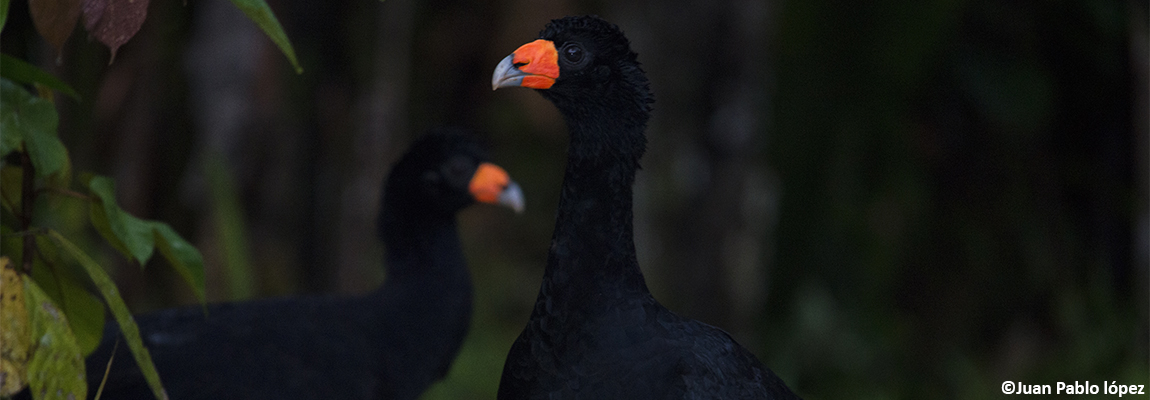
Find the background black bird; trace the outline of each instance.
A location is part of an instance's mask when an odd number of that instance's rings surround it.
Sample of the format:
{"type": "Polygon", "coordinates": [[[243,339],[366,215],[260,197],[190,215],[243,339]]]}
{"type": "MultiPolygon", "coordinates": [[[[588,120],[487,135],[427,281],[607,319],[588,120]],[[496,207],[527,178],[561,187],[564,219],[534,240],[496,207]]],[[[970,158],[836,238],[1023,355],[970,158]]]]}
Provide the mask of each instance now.
{"type": "Polygon", "coordinates": [[[652,100],[648,82],[626,38],[617,27],[595,16],[555,19],[539,34],[540,39],[522,46],[498,65],[492,79],[493,89],[516,86],[535,88],[559,109],[569,129],[570,145],[555,229],[542,285],[530,320],[508,353],[498,393],[499,399],[696,399],[797,398],[774,373],[721,329],[676,314],[663,307],[649,293],[635,255],[632,221],[632,186],[646,142],[645,131],[652,100]]]}
{"type": "MultiPolygon", "coordinates": [[[[383,286],[364,296],[299,297],[210,305],[206,313],[199,307],[173,309],[136,317],[140,330],[171,399],[415,399],[432,383],[446,375],[471,322],[472,283],[456,229],[456,212],[477,201],[505,205],[519,211],[523,208],[522,193],[501,168],[489,163],[478,145],[463,133],[445,131],[426,135],[395,165],[386,181],[379,219],[379,234],[387,248],[387,279],[383,286]]],[[[125,345],[120,345],[102,397],[108,399],[145,399],[154,398],[125,345]]],[[[108,357],[120,335],[114,323],[110,323],[100,347],[86,361],[92,395],[103,377],[108,357]]]]}

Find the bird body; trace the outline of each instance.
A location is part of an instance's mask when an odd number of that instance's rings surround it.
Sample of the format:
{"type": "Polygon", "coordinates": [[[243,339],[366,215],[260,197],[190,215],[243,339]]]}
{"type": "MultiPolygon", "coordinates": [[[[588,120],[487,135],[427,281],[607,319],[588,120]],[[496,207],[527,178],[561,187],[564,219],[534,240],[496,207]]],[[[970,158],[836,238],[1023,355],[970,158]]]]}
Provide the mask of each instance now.
{"type": "MultiPolygon", "coordinates": [[[[200,307],[167,310],[137,318],[141,334],[171,398],[186,399],[399,398],[413,399],[446,372],[464,337],[470,317],[470,298],[462,295],[449,300],[427,295],[423,300],[384,289],[359,297],[321,297],[281,299],[212,305],[206,315],[200,307]],[[442,312],[443,318],[426,315],[416,321],[405,305],[428,312],[442,312]],[[394,375],[412,379],[393,380],[394,375]]],[[[153,395],[124,345],[120,345],[105,391],[104,398],[153,399],[153,395]]],[[[93,390],[102,378],[107,357],[89,357],[88,371],[93,390]]],[[[407,284],[402,292],[433,293],[428,285],[421,289],[407,284]]],[[[120,333],[112,326],[104,334],[113,338],[120,333]]],[[[103,347],[94,354],[107,354],[103,347]]]]}
{"type": "Polygon", "coordinates": [[[569,17],[552,21],[540,34],[540,39],[520,47],[497,66],[492,83],[494,89],[517,86],[534,88],[557,107],[569,128],[570,144],[555,228],[540,291],[528,323],[508,353],[498,393],[500,400],[524,399],[784,399],[797,398],[778,377],[721,329],[672,313],[651,296],[638,265],[633,238],[632,187],[646,143],[645,131],[652,99],[647,78],[620,29],[596,17],[569,17]]]}
{"type": "Polygon", "coordinates": [[[556,313],[545,316],[537,314],[512,347],[500,388],[500,399],[536,399],[540,398],[585,399],[691,399],[788,398],[789,392],[776,390],[781,381],[720,329],[697,321],[684,318],[666,309],[648,296],[646,301],[623,301],[610,308],[610,312],[597,313],[586,320],[575,317],[576,321],[557,321],[572,318],[556,313]]]}
{"type": "MultiPolygon", "coordinates": [[[[472,283],[457,231],[454,213],[476,201],[504,204],[518,210],[522,208],[521,192],[502,170],[487,162],[475,143],[457,132],[426,135],[394,166],[385,186],[379,221],[379,233],[387,249],[387,279],[380,288],[361,296],[311,296],[218,304],[174,309],[136,317],[140,333],[171,399],[415,399],[432,383],[445,376],[462,343],[471,319],[472,283]]],[[[102,398],[117,399],[150,399],[154,397],[125,345],[118,347],[102,398]]],[[[103,343],[87,360],[88,379],[92,394],[100,383],[119,332],[114,322],[105,331],[103,343]]]]}

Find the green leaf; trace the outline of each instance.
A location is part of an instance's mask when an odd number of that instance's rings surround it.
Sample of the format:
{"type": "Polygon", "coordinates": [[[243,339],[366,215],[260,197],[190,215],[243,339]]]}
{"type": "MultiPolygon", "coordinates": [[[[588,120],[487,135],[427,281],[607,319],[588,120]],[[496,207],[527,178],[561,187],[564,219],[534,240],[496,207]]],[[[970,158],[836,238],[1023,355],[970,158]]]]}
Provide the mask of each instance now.
{"type": "Polygon", "coordinates": [[[69,317],[69,322],[82,354],[86,356],[98,347],[103,333],[105,318],[103,303],[94,295],[86,289],[79,276],[69,266],[57,258],[55,245],[45,237],[37,236],[38,253],[43,257],[38,258],[33,267],[31,276],[44,291],[69,317]]]}
{"type": "Polygon", "coordinates": [[[48,235],[59,244],[61,249],[70,254],[85,270],[101,293],[104,299],[120,327],[121,332],[145,378],[157,399],[165,399],[166,397],[158,374],[151,359],[150,354],[143,345],[138,328],[112,280],[101,267],[86,254],[56,231],[50,229],[48,235]]]}
{"type": "Polygon", "coordinates": [[[0,225],[0,255],[9,258],[14,265],[22,265],[21,254],[23,243],[22,236],[16,235],[13,227],[6,225],[0,225]]]}
{"type": "Polygon", "coordinates": [[[152,222],[155,235],[155,243],[161,253],[192,288],[201,303],[206,303],[205,290],[205,280],[202,257],[199,251],[175,232],[169,225],[161,222],[152,222]]]}
{"type": "Polygon", "coordinates": [[[63,189],[68,189],[71,187],[72,177],[72,166],[70,160],[70,151],[65,147],[63,147],[63,163],[56,172],[48,176],[44,183],[49,187],[63,189]]]}
{"type": "Polygon", "coordinates": [[[66,316],[38,286],[29,276],[23,278],[26,307],[30,318],[34,350],[28,366],[28,379],[31,391],[36,399],[85,399],[87,390],[84,361],[66,316]]]}
{"type": "Polygon", "coordinates": [[[0,157],[7,157],[10,153],[22,150],[23,139],[21,132],[17,129],[8,129],[6,126],[10,124],[6,121],[13,112],[8,110],[7,102],[0,101],[0,132],[4,132],[0,136],[0,157]]]}
{"type": "Polygon", "coordinates": [[[78,93],[70,86],[53,75],[19,59],[6,54],[0,54],[0,77],[6,78],[16,82],[29,84],[36,83],[58,91],[79,101],[81,99],[78,93]]]}
{"type": "Polygon", "coordinates": [[[96,175],[89,178],[87,185],[94,198],[89,208],[92,223],[111,245],[128,258],[135,260],[143,267],[158,247],[161,254],[188,283],[201,302],[205,301],[205,282],[202,256],[197,249],[184,239],[172,228],[163,222],[141,219],[131,215],[119,207],[115,200],[114,184],[110,178],[96,175]]]}
{"type": "Polygon", "coordinates": [[[61,170],[68,161],[66,149],[57,136],[58,118],[54,103],[45,99],[34,96],[17,84],[5,79],[0,79],[0,131],[4,132],[5,139],[0,140],[0,156],[6,156],[9,152],[20,149],[18,143],[11,140],[23,139],[23,147],[30,157],[38,177],[47,177],[61,170]],[[8,138],[9,134],[17,138],[8,138]]]}
{"type": "Polygon", "coordinates": [[[133,216],[120,208],[117,204],[115,198],[114,184],[111,178],[103,176],[93,176],[87,183],[90,191],[95,197],[90,206],[90,216],[93,224],[109,243],[128,258],[135,260],[142,266],[150,259],[154,251],[154,236],[151,225],[146,221],[133,216]]]}
{"type": "Polygon", "coordinates": [[[21,210],[21,205],[22,199],[21,195],[23,175],[23,169],[18,166],[7,165],[0,169],[0,200],[0,204],[2,204],[4,209],[11,213],[16,214],[16,210],[21,210]]]}
{"type": "Polygon", "coordinates": [[[110,220],[101,201],[100,203],[98,199],[94,199],[89,205],[89,218],[93,226],[110,245],[130,260],[135,260],[131,252],[112,229],[110,220]]]}
{"type": "Polygon", "coordinates": [[[281,50],[293,65],[297,74],[301,74],[303,70],[298,61],[291,44],[286,34],[270,8],[264,0],[232,0],[232,3],[238,8],[250,19],[258,25],[281,50]]]}
{"type": "Polygon", "coordinates": [[[6,24],[6,20],[7,20],[10,3],[10,0],[0,0],[0,30],[1,32],[6,24]]]}

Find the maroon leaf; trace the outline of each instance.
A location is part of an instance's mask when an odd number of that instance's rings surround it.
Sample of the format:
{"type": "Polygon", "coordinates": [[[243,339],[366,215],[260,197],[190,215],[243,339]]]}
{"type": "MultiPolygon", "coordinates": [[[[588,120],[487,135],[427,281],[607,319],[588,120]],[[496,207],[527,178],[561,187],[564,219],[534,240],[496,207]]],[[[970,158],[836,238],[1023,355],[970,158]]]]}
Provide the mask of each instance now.
{"type": "Polygon", "coordinates": [[[146,17],[148,0],[83,0],[82,8],[85,19],[85,27],[95,38],[110,48],[111,52],[110,64],[114,60],[117,50],[138,32],[146,17]]]}
{"type": "Polygon", "coordinates": [[[106,5],[106,0],[82,0],[82,7],[85,18],[85,28],[90,32],[94,31],[96,23],[102,18],[103,12],[106,5]]]}
{"type": "Polygon", "coordinates": [[[81,0],[29,0],[30,15],[37,30],[57,51],[61,52],[64,44],[73,30],[79,17],[81,9],[81,0]]]}

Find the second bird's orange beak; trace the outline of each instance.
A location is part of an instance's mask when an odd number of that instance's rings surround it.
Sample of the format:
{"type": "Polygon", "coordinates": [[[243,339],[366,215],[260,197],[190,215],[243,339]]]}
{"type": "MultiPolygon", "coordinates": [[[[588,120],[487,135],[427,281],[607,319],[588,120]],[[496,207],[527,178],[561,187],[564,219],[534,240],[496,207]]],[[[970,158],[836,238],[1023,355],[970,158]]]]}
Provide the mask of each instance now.
{"type": "Polygon", "coordinates": [[[539,39],[522,46],[506,57],[497,65],[492,78],[492,89],[517,86],[539,89],[547,89],[551,87],[559,76],[558,53],[553,42],[543,39],[539,39]]]}
{"type": "Polygon", "coordinates": [[[485,162],[480,164],[469,183],[469,191],[476,201],[484,203],[501,205],[509,207],[517,213],[522,213],[524,209],[524,200],[522,191],[518,185],[510,179],[506,171],[497,165],[485,162]]]}

